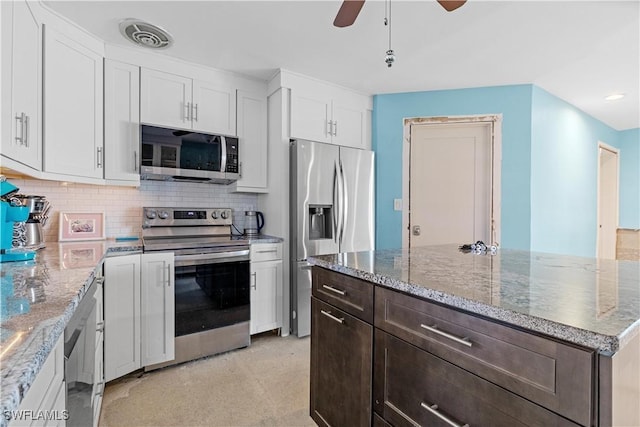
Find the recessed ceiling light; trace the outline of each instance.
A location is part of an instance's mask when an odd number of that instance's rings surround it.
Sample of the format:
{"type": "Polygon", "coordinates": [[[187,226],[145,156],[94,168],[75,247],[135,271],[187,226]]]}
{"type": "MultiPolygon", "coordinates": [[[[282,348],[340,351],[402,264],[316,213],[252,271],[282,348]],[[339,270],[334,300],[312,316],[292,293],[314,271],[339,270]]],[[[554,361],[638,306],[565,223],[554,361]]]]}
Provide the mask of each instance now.
{"type": "Polygon", "coordinates": [[[624,98],[625,94],[620,93],[617,93],[606,96],[605,99],[607,101],[613,101],[618,100],[624,98]]]}

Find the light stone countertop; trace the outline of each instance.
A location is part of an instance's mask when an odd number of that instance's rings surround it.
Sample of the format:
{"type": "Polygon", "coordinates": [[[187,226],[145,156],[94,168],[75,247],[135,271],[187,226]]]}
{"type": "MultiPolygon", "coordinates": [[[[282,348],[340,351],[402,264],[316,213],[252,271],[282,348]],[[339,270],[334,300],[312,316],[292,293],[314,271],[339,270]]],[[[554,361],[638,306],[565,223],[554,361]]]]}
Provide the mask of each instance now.
{"type": "Polygon", "coordinates": [[[0,263],[0,385],[0,404],[3,411],[0,415],[0,427],[6,426],[5,411],[16,410],[36,377],[49,354],[62,335],[67,324],[95,276],[96,267],[100,266],[105,256],[142,252],[141,241],[119,242],[111,240],[61,243],[47,243],[45,248],[37,251],[35,259],[30,261],[0,263]]]}
{"type": "Polygon", "coordinates": [[[463,253],[454,244],[407,249],[387,250],[316,256],[308,258],[309,263],[429,300],[474,313],[597,350],[606,355],[614,354],[640,332],[640,261],[618,261],[501,249],[495,255],[463,253]]]}

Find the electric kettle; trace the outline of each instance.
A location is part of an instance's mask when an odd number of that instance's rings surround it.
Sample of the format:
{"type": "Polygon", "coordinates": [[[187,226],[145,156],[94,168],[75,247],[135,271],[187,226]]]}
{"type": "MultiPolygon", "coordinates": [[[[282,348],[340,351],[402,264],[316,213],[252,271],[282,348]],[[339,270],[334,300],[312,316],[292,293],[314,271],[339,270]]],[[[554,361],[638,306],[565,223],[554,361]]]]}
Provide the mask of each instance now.
{"type": "Polygon", "coordinates": [[[245,224],[244,235],[251,236],[255,236],[259,234],[264,225],[264,217],[261,211],[245,211],[245,224]]]}

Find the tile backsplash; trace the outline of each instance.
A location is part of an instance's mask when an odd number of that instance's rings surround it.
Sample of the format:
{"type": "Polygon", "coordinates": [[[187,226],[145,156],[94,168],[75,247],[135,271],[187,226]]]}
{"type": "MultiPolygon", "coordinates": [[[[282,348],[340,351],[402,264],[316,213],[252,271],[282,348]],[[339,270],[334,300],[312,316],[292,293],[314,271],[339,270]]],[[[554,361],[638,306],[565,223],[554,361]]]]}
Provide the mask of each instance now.
{"type": "MultiPolygon", "coordinates": [[[[141,181],[140,188],[112,186],[102,186],[68,183],[53,181],[25,179],[10,179],[11,183],[17,186],[20,194],[44,196],[52,205],[49,215],[49,220],[45,227],[45,242],[58,241],[59,216],[61,212],[105,212],[106,238],[130,236],[140,236],[142,224],[142,207],[147,206],[170,207],[216,207],[233,209],[233,223],[241,233],[244,228],[245,210],[255,210],[257,206],[257,196],[253,194],[231,192],[228,186],[197,183],[150,181],[141,181]]],[[[232,228],[233,233],[239,232],[232,228]]]]}

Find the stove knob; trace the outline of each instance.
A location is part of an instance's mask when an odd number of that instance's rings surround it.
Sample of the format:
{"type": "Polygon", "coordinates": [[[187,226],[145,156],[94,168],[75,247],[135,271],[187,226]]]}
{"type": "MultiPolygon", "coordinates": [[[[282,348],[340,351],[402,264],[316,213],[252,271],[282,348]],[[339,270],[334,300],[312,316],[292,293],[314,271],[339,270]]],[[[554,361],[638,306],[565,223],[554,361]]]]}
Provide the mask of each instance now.
{"type": "Polygon", "coordinates": [[[166,211],[160,211],[158,214],[159,218],[161,219],[165,219],[169,218],[169,213],[166,211]]]}
{"type": "Polygon", "coordinates": [[[146,210],[146,217],[149,219],[155,219],[157,215],[156,211],[154,210],[146,210]]]}
{"type": "Polygon", "coordinates": [[[221,216],[223,219],[227,219],[229,215],[228,216],[228,211],[224,210],[223,212],[222,210],[221,216]]]}
{"type": "Polygon", "coordinates": [[[217,219],[218,219],[218,213],[217,211],[213,211],[211,215],[211,216],[214,220],[217,219]]]}

